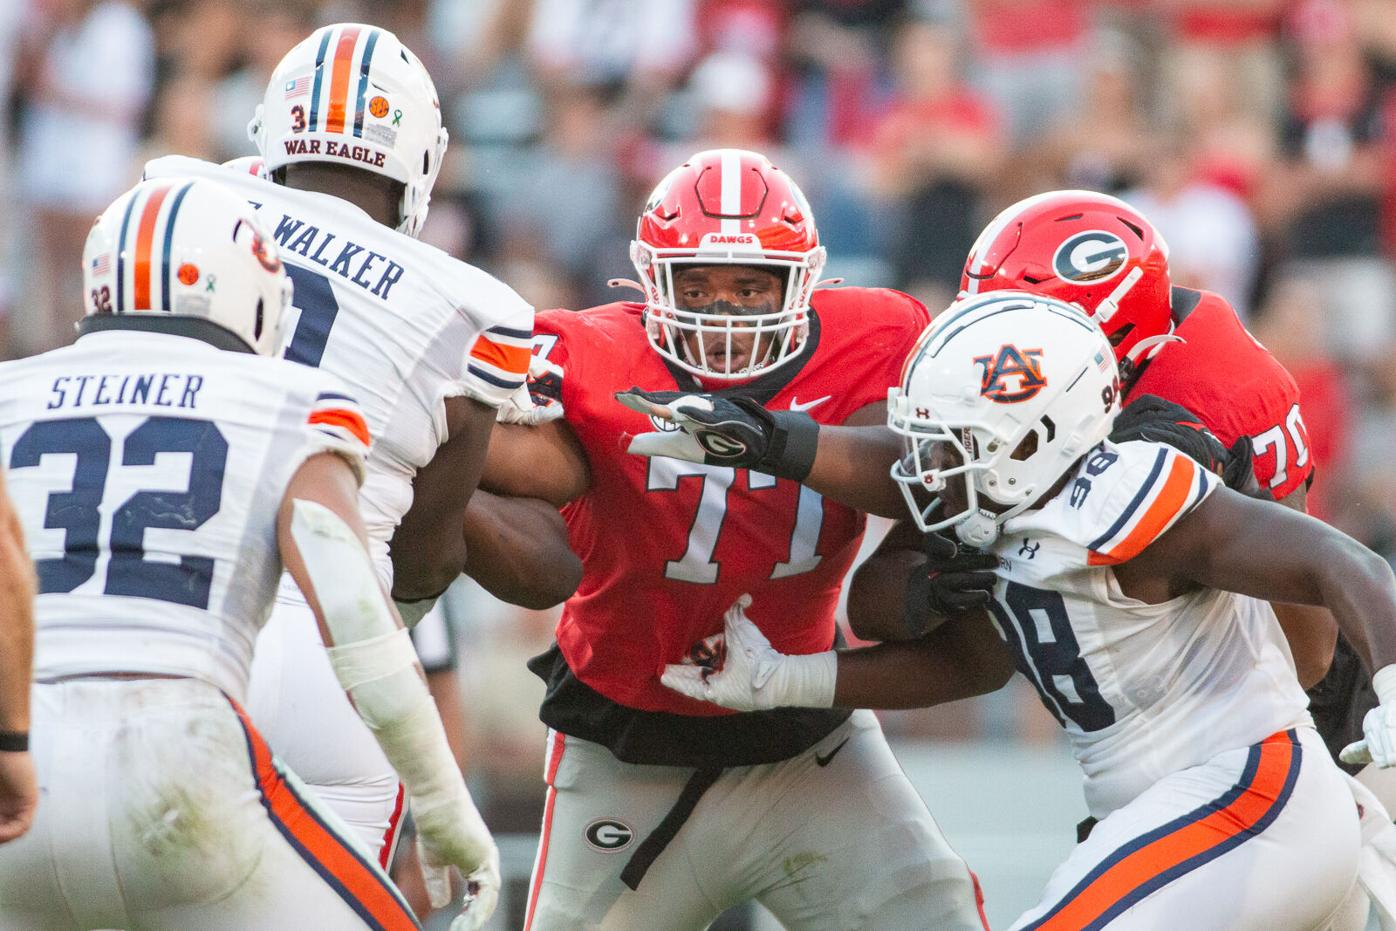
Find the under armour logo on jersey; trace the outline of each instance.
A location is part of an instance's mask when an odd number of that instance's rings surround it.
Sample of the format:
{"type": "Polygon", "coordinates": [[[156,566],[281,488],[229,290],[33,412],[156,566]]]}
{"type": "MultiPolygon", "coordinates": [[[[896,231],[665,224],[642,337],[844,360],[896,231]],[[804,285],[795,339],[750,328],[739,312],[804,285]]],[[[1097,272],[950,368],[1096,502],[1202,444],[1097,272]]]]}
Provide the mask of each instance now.
{"type": "Polygon", "coordinates": [[[1028,400],[1035,396],[1048,383],[1041,370],[1042,349],[1020,350],[1012,344],[1005,344],[998,349],[996,354],[978,357],[973,360],[975,364],[983,366],[983,375],[981,383],[981,395],[999,403],[1016,403],[1028,400]]]}
{"type": "Polygon", "coordinates": [[[1058,248],[1053,258],[1053,269],[1057,276],[1067,281],[1081,283],[1102,281],[1114,277],[1124,267],[1129,255],[1127,246],[1121,238],[1110,232],[1094,230],[1079,233],[1065,240],[1058,248]]]}
{"type": "Polygon", "coordinates": [[[1030,560],[1034,558],[1042,544],[1040,542],[1033,544],[1029,538],[1024,538],[1017,555],[1025,556],[1030,560]]]}

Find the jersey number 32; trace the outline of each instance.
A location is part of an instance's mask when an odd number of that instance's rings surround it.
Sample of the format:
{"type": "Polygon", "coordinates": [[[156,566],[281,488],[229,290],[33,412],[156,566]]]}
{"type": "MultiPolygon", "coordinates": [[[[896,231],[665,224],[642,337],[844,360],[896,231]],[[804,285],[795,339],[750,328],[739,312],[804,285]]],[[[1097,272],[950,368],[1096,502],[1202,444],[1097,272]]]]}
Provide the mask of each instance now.
{"type": "Polygon", "coordinates": [[[153,415],[129,433],[122,444],[119,464],[113,462],[112,439],[95,417],[34,422],[17,440],[11,450],[8,466],[12,471],[39,466],[44,456],[69,455],[75,461],[69,490],[51,492],[47,498],[43,527],[64,530],[63,555],[36,560],[40,593],[69,593],[94,576],[101,551],[110,551],[103,593],[156,599],[202,609],[207,609],[215,560],[204,556],[180,555],[170,562],[170,546],[160,546],[163,561],[146,559],[146,530],[194,531],[219,512],[228,444],[216,425],[209,421],[153,415]],[[111,511],[106,543],[101,542],[104,506],[112,470],[156,466],[159,453],[188,454],[188,477],[183,490],[136,490],[111,511]]]}

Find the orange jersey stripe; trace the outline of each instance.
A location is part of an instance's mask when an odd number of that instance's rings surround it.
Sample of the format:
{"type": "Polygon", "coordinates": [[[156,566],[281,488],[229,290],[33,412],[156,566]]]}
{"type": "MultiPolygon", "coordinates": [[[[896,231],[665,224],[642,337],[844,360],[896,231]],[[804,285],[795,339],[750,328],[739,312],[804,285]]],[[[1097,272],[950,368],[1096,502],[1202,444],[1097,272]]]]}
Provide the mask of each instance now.
{"type": "Polygon", "coordinates": [[[322,424],[345,427],[367,447],[371,442],[370,434],[363,417],[356,412],[345,409],[322,409],[311,412],[307,423],[314,424],[322,424]]]}
{"type": "Polygon", "coordinates": [[[1121,563],[1133,558],[1154,541],[1168,523],[1184,506],[1192,489],[1196,466],[1190,459],[1182,455],[1175,455],[1161,492],[1128,536],[1107,554],[1091,552],[1088,557],[1088,565],[1105,565],[1121,563]]]}
{"type": "Polygon", "coordinates": [[[336,45],[333,62],[329,106],[325,130],[331,132],[342,132],[345,128],[347,100],[351,65],[354,51],[359,35],[359,28],[350,27],[343,30],[336,45]]]}
{"type": "Polygon", "coordinates": [[[297,844],[319,873],[338,886],[341,897],[351,897],[350,905],[373,926],[384,929],[420,929],[420,925],[385,876],[375,870],[350,849],[350,843],[331,832],[313,812],[307,808],[275,767],[270,749],[251,723],[244,710],[230,699],[230,703],[242,721],[264,805],[283,831],[297,844]]]}
{"type": "Polygon", "coordinates": [[[1285,731],[1269,736],[1260,746],[1260,758],[1251,782],[1233,802],[1129,854],[1099,876],[1048,920],[1033,926],[1035,931],[1078,931],[1089,926],[1120,900],[1153,878],[1239,834],[1249,832],[1282,798],[1297,749],[1285,731]]]}
{"type": "Polygon", "coordinates": [[[152,192],[144,208],[138,225],[134,263],[134,298],[133,309],[142,310],[152,310],[151,297],[152,284],[151,277],[152,251],[156,223],[161,206],[172,186],[162,186],[152,192]]]}
{"type": "Polygon", "coordinates": [[[560,732],[554,732],[552,751],[545,780],[548,786],[542,830],[534,873],[531,879],[529,898],[525,916],[524,931],[531,931],[546,865],[556,793],[553,783],[565,749],[565,736],[560,732]]]}
{"type": "Polygon", "coordinates": [[[530,348],[513,346],[494,342],[482,333],[477,339],[470,353],[472,357],[504,371],[515,373],[522,376],[527,374],[532,354],[530,348]]]}

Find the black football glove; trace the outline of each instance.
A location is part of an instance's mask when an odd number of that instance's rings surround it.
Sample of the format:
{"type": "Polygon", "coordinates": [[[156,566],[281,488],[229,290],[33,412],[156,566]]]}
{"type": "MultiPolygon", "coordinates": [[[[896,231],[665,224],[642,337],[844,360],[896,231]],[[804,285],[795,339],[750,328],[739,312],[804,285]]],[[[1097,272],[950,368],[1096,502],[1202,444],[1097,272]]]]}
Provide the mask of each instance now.
{"type": "Polygon", "coordinates": [[[1250,439],[1242,436],[1229,449],[1187,408],[1154,395],[1144,395],[1129,403],[1117,418],[1110,436],[1111,441],[1116,443],[1134,440],[1146,440],[1164,443],[1175,448],[1222,478],[1227,487],[1252,497],[1271,498],[1267,490],[1262,489],[1255,477],[1250,439]]]}
{"type": "Polygon", "coordinates": [[[954,541],[935,533],[924,535],[923,550],[926,558],[912,569],[908,582],[905,622],[913,637],[923,636],[945,618],[988,605],[996,580],[995,568],[1000,564],[997,556],[959,547],[954,541]]]}
{"type": "Polygon", "coordinates": [[[672,391],[648,392],[634,388],[614,395],[623,404],[671,427],[633,436],[626,451],[638,455],[671,457],[705,464],[745,468],[802,482],[814,465],[819,426],[806,412],[770,411],[751,398],[726,398],[713,395],[672,391]]]}

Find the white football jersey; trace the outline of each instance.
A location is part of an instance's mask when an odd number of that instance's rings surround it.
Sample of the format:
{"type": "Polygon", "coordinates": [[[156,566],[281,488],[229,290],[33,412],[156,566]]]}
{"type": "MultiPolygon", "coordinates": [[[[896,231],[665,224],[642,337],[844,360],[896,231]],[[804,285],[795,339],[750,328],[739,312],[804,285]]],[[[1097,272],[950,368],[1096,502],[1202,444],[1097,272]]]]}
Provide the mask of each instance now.
{"type": "Polygon", "coordinates": [[[1212,493],[1219,480],[1171,447],[1145,441],[1114,444],[1107,441],[1085,458],[1062,491],[1044,506],[1007,520],[993,550],[1001,559],[991,612],[1021,671],[1037,689],[1046,707],[1065,728],[1085,776],[1085,796],[1091,815],[1100,818],[1126,803],[1163,776],[1203,762],[1222,751],[1250,746],[1279,730],[1308,722],[1307,699],[1297,681],[1290,652],[1270,605],[1256,599],[1211,589],[1196,590],[1157,605],[1124,596],[1110,566],[1131,559],[1212,493]]]}
{"type": "Polygon", "coordinates": [[[224,350],[189,336],[121,330],[90,332],[68,347],[0,366],[0,449],[10,488],[38,574],[35,673],[38,678],[96,672],[142,672],[197,677],[242,700],[255,636],[270,611],[282,567],[276,537],[276,516],[290,480],[305,458],[325,450],[344,455],[361,475],[369,437],[362,416],[335,376],[281,360],[224,350]]]}
{"type": "Polygon", "coordinates": [[[148,163],[144,176],[204,176],[231,187],[256,206],[265,227],[276,239],[294,286],[293,312],[283,323],[286,359],[329,370],[342,378],[363,409],[374,442],[360,503],[372,553],[384,585],[391,588],[388,541],[412,502],[412,479],[448,437],[443,400],[464,395],[496,407],[524,383],[531,351],[533,311],[511,288],[484,272],[379,223],[351,203],[328,195],[287,188],[251,175],[190,158],[169,155],[148,163]]]}

